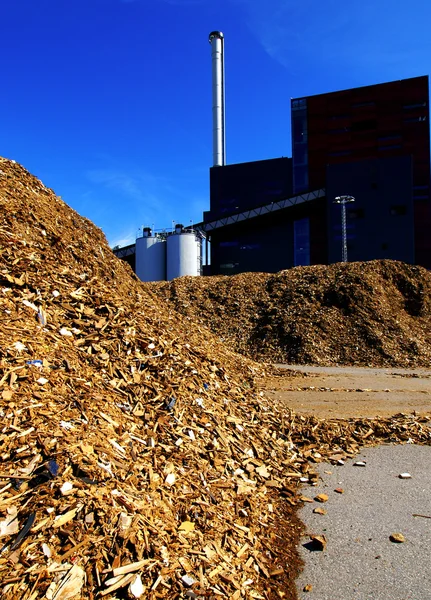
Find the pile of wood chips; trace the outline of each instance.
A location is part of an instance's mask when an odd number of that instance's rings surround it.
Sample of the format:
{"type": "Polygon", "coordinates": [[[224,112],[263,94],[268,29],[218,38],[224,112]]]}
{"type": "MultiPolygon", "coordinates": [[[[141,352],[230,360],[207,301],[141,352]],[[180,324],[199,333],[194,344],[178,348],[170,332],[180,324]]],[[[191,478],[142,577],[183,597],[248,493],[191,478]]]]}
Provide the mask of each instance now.
{"type": "Polygon", "coordinates": [[[342,263],[326,266],[298,267],[275,274],[247,273],[238,275],[197,278],[185,277],[171,281],[145,284],[170,303],[176,310],[211,329],[233,349],[255,360],[301,364],[412,367],[431,365],[431,273],[423,268],[389,260],[380,260],[361,263],[342,263]]]}
{"type": "Polygon", "coordinates": [[[431,442],[426,420],[404,415],[381,421],[324,422],[281,411],[255,390],[254,377],[261,376],[264,367],[230,352],[219,339],[195,321],[181,316],[137,280],[127,265],[114,257],[99,229],[65,205],[53,192],[15,162],[0,158],[0,313],[3,317],[0,332],[0,592],[4,600],[65,600],[75,598],[255,598],[296,597],[294,580],[301,565],[295,549],[302,528],[294,513],[300,502],[297,492],[300,477],[313,477],[315,462],[352,455],[363,445],[383,440],[431,442]]]}

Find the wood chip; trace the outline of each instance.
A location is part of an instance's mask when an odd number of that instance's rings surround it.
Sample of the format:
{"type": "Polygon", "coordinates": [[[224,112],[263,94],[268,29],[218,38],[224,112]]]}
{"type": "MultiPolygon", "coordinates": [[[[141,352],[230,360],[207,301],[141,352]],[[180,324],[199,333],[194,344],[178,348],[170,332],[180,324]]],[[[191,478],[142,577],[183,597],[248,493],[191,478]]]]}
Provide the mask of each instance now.
{"type": "Polygon", "coordinates": [[[85,571],[78,565],[73,565],[67,573],[61,580],[50,598],[47,594],[48,600],[69,600],[76,597],[80,592],[84,584],[85,571]]]}
{"type": "Polygon", "coordinates": [[[75,508],[71,510],[62,515],[58,515],[54,520],[53,525],[56,528],[61,527],[72,520],[76,516],[77,510],[77,508],[75,508]]]}
{"type": "Polygon", "coordinates": [[[315,507],[317,508],[313,509],[313,513],[321,515],[323,515],[327,514],[327,511],[324,509],[319,507],[315,507]]]}
{"type": "Polygon", "coordinates": [[[179,527],[179,531],[188,532],[194,531],[195,525],[193,522],[188,521],[183,521],[179,527]]]}
{"type": "Polygon", "coordinates": [[[313,545],[314,549],[322,551],[325,550],[327,544],[327,540],[325,536],[326,535],[310,535],[310,539],[313,545]]]}
{"type": "Polygon", "coordinates": [[[130,573],[135,572],[139,570],[143,567],[148,564],[149,560],[142,560],[134,563],[130,563],[117,568],[113,569],[113,576],[116,577],[120,575],[124,575],[130,573]]]}
{"type": "Polygon", "coordinates": [[[329,498],[328,495],[324,494],[325,493],[320,493],[313,499],[316,501],[322,503],[327,502],[329,498]]]}
{"type": "Polygon", "coordinates": [[[286,546],[299,538],[301,528],[291,521],[301,494],[301,478],[316,482],[315,463],[331,458],[336,462],[356,456],[362,444],[374,445],[381,441],[429,443],[429,427],[419,415],[397,415],[389,419],[320,420],[313,416],[302,416],[276,404],[258,388],[257,381],[278,370],[249,357],[288,359],[294,347],[296,361],[383,361],[380,346],[392,366],[414,360],[402,335],[385,335],[385,323],[390,323],[392,307],[398,323],[397,332],[414,321],[415,360],[431,363],[429,343],[420,338],[428,323],[431,274],[414,266],[383,262],[297,268],[278,274],[246,274],[231,278],[183,278],[167,285],[145,285],[138,281],[126,264],[116,259],[101,231],[75,212],[20,165],[0,157],[0,269],[1,355],[0,366],[0,511],[3,550],[0,565],[1,595],[3,600],[29,599],[70,592],[83,598],[124,595],[160,598],[182,597],[185,593],[184,575],[196,581],[187,591],[200,596],[264,598],[295,573],[295,554],[286,546]],[[358,340],[370,339],[370,323],[357,321],[354,328],[345,314],[340,325],[339,307],[327,308],[328,298],[341,298],[343,305],[360,296],[361,319],[371,305],[373,320],[378,306],[390,312],[381,322],[382,342],[363,348],[358,340]],[[406,281],[404,288],[425,290],[414,306],[422,306],[423,316],[405,315],[408,303],[398,288],[388,302],[384,298],[393,281],[406,281]],[[16,510],[18,531],[9,529],[7,509],[16,510]],[[214,323],[215,336],[203,323],[214,323]],[[386,289],[379,287],[384,273],[386,289]],[[288,563],[288,571],[277,574],[288,563]]]}

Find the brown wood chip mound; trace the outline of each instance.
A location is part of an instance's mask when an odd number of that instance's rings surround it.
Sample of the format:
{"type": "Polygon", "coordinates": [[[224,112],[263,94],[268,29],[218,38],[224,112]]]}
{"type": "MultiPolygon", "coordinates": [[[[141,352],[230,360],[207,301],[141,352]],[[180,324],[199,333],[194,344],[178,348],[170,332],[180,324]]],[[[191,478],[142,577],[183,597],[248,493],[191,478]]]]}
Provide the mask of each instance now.
{"type": "Polygon", "coordinates": [[[15,162],[0,158],[0,315],[0,596],[6,600],[122,598],[283,598],[295,600],[295,578],[301,565],[295,549],[302,527],[296,516],[298,480],[324,458],[335,460],[355,454],[363,443],[372,444],[379,440],[430,443],[430,431],[425,420],[408,414],[382,420],[323,421],[280,410],[255,389],[254,377],[263,373],[263,367],[232,352],[196,321],[181,316],[137,280],[128,267],[114,256],[100,230],[65,205],[53,192],[15,162]]]}
{"type": "Polygon", "coordinates": [[[298,267],[275,274],[247,273],[233,276],[201,277],[185,277],[169,282],[146,284],[182,314],[205,325],[225,341],[234,350],[256,360],[301,364],[412,367],[429,366],[431,361],[431,274],[423,268],[389,260],[379,260],[362,263],[342,263],[326,266],[298,267]]]}

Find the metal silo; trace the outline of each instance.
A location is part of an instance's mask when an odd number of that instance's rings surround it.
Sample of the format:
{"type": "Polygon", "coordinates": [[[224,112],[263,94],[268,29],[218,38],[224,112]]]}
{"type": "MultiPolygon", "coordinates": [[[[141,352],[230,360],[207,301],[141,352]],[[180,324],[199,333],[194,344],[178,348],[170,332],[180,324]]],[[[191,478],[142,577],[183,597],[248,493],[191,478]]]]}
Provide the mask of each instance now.
{"type": "Polygon", "coordinates": [[[187,275],[193,276],[197,276],[201,274],[201,240],[197,232],[192,229],[184,229],[182,225],[176,225],[175,232],[168,236],[167,241],[167,280],[169,281],[175,278],[187,275]]]}
{"type": "Polygon", "coordinates": [[[143,237],[136,238],[136,262],[135,271],[138,278],[145,282],[166,280],[166,240],[160,236],[152,234],[151,228],[143,228],[143,237]]]}

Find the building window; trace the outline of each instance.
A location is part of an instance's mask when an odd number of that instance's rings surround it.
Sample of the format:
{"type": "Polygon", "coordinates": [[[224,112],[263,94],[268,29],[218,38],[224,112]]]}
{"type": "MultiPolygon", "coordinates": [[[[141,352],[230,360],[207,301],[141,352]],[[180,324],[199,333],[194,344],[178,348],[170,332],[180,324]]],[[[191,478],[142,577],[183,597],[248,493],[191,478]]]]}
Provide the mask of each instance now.
{"type": "Polygon", "coordinates": [[[310,265],[310,233],[309,218],[305,218],[294,221],[294,266],[306,266],[310,265]]]}
{"type": "Polygon", "coordinates": [[[398,144],[394,145],[390,145],[380,146],[378,148],[379,151],[387,151],[391,150],[398,149],[402,148],[402,145],[398,144]]]}
{"type": "Polygon", "coordinates": [[[308,161],[308,149],[306,144],[296,144],[295,149],[295,165],[307,165],[308,161]]]}
{"type": "Polygon", "coordinates": [[[404,123],[423,122],[427,120],[427,116],[422,116],[418,117],[411,117],[413,118],[404,119],[404,123]]]}
{"type": "Polygon", "coordinates": [[[427,103],[425,102],[421,102],[423,103],[416,103],[405,105],[403,107],[404,110],[412,110],[418,108],[422,108],[427,106],[427,103]]]}
{"type": "Polygon", "coordinates": [[[297,111],[295,110],[300,110],[306,108],[307,104],[306,99],[304,98],[302,99],[298,99],[292,100],[291,104],[292,110],[297,111]]]}
{"type": "Polygon", "coordinates": [[[295,114],[293,118],[292,128],[293,130],[293,143],[306,143],[308,139],[307,122],[307,114],[295,114]]]}
{"type": "Polygon", "coordinates": [[[308,122],[307,103],[306,99],[292,100],[292,146],[293,168],[293,187],[294,193],[299,193],[308,189],[309,180],[308,179],[308,122]]]}
{"type": "Polygon", "coordinates": [[[378,139],[378,141],[385,141],[396,140],[401,139],[402,136],[399,134],[393,134],[391,135],[379,136],[378,139]]]}
{"type": "Polygon", "coordinates": [[[295,165],[294,170],[294,189],[295,193],[307,189],[308,185],[308,165],[298,165],[300,166],[295,165]]]}
{"type": "Polygon", "coordinates": [[[417,185],[413,187],[413,198],[415,201],[418,200],[429,200],[429,186],[427,185],[417,185]]]}

